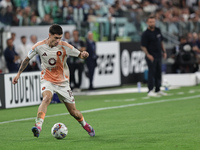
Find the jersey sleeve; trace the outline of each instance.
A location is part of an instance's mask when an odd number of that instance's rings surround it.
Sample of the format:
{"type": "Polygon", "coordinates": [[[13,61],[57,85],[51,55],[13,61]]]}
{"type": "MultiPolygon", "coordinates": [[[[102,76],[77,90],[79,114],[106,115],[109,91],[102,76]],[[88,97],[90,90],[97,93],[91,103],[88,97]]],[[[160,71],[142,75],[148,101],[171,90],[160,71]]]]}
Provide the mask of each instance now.
{"type": "Polygon", "coordinates": [[[148,43],[148,40],[146,35],[145,32],[142,34],[141,41],[141,45],[145,47],[147,47],[148,43]]]}
{"type": "Polygon", "coordinates": [[[159,30],[161,37],[161,41],[165,40],[164,39],[161,31],[160,32],[160,28],[159,30]]]}
{"type": "Polygon", "coordinates": [[[28,55],[29,59],[32,59],[37,53],[37,47],[33,46],[29,52],[28,51],[28,55]]]}
{"type": "Polygon", "coordinates": [[[81,52],[77,49],[73,47],[73,48],[70,53],[69,55],[71,56],[78,57],[80,53],[81,52]]]}
{"type": "Polygon", "coordinates": [[[66,42],[64,42],[62,43],[66,51],[66,54],[70,56],[78,57],[80,53],[81,52],[70,44],[66,42]]]}

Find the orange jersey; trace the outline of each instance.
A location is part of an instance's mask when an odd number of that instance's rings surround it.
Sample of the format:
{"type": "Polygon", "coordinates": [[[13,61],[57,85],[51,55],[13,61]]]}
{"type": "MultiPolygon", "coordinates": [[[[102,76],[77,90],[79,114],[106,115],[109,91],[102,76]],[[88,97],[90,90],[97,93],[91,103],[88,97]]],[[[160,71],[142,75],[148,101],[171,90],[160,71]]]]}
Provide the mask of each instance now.
{"type": "Polygon", "coordinates": [[[42,67],[41,76],[41,80],[45,79],[46,80],[52,82],[52,83],[57,85],[64,86],[66,85],[66,82],[69,82],[69,70],[68,66],[66,62],[68,54],[70,56],[78,57],[80,53],[80,51],[69,44],[66,42],[62,41],[61,40],[57,46],[51,48],[46,42],[46,40],[44,40],[37,43],[32,47],[31,51],[29,51],[28,56],[30,59],[34,57],[37,54],[39,54],[41,59],[41,69],[42,67]]]}

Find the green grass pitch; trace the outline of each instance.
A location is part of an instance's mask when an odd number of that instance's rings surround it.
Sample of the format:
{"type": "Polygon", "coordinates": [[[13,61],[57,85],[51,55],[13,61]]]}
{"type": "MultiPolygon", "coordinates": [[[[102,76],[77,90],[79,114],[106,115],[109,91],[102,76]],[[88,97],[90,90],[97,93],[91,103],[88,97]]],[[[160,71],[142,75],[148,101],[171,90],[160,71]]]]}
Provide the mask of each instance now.
{"type": "Polygon", "coordinates": [[[200,86],[195,86],[191,87],[186,87],[167,91],[168,96],[153,98],[147,98],[145,93],[114,94],[110,95],[82,96],[75,96],[77,109],[83,112],[84,117],[88,123],[92,125],[96,132],[96,137],[90,137],[82,128],[77,121],[70,116],[63,104],[52,104],[49,106],[43,126],[43,130],[38,138],[33,137],[31,129],[35,122],[34,117],[36,117],[38,106],[18,108],[4,110],[0,110],[0,149],[3,150],[116,150],[114,149],[126,150],[200,150],[200,86]],[[57,122],[62,122],[67,126],[69,131],[67,137],[61,140],[54,139],[51,133],[51,127],[57,122]],[[26,120],[18,120],[20,119],[28,119],[26,120]],[[5,121],[13,121],[9,122],[5,123],[5,121]],[[58,116],[52,116],[56,114],[58,116]]]}

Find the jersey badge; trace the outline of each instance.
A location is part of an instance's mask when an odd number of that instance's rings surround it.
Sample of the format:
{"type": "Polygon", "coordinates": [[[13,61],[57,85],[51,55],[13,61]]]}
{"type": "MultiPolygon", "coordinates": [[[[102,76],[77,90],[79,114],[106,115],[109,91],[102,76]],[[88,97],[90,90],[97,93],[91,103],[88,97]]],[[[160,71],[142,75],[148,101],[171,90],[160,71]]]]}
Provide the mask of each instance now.
{"type": "Polygon", "coordinates": [[[57,53],[58,56],[61,56],[62,54],[61,50],[60,52],[59,50],[57,53]]]}

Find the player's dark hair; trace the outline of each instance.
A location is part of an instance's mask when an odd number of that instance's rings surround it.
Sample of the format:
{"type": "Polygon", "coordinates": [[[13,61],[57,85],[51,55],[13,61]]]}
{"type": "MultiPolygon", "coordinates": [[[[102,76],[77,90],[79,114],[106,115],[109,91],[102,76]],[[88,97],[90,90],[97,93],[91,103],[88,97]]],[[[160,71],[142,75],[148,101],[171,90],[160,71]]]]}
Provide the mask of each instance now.
{"type": "Polygon", "coordinates": [[[151,15],[145,20],[148,21],[150,19],[155,19],[155,16],[151,15]]]}
{"type": "Polygon", "coordinates": [[[60,35],[63,34],[63,31],[60,25],[56,24],[55,24],[51,25],[51,27],[49,29],[49,33],[53,34],[52,35],[56,34],[60,35]]]}
{"type": "Polygon", "coordinates": [[[21,35],[21,39],[23,39],[27,37],[23,35],[22,37],[21,35]]]}
{"type": "Polygon", "coordinates": [[[11,40],[12,40],[12,38],[8,38],[6,41],[8,45],[8,41],[11,40]]]}
{"type": "Polygon", "coordinates": [[[69,33],[71,33],[69,31],[65,31],[64,34],[69,33]]]}
{"type": "Polygon", "coordinates": [[[187,35],[183,35],[179,37],[179,41],[185,39],[183,40],[187,40],[187,35]]]}
{"type": "Polygon", "coordinates": [[[78,32],[78,33],[80,32],[76,29],[74,29],[73,32],[78,32]]]}

